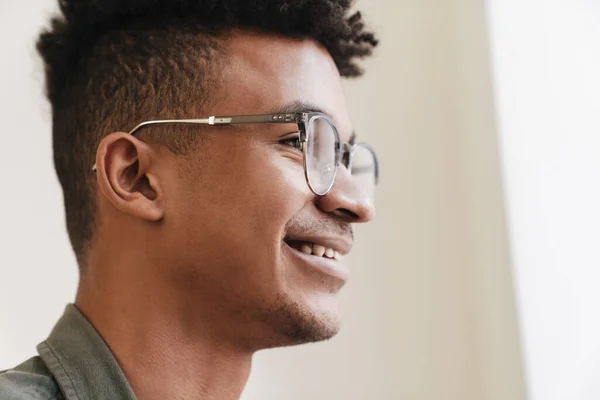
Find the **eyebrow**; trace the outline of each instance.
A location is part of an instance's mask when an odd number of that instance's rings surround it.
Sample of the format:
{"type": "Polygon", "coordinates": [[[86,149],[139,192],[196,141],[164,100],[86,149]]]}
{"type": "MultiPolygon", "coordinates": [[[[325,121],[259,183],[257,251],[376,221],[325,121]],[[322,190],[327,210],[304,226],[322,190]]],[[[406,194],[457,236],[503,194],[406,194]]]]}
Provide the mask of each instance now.
{"type": "MultiPolygon", "coordinates": [[[[272,114],[290,114],[306,112],[316,112],[321,113],[330,116],[332,115],[322,108],[318,106],[313,103],[301,101],[294,101],[294,102],[281,106],[272,109],[267,113],[272,114]]],[[[353,131],[349,140],[349,144],[356,144],[357,135],[355,131],[353,131]]]]}
{"type": "Polygon", "coordinates": [[[294,101],[294,102],[281,106],[276,107],[268,112],[270,114],[290,114],[306,112],[315,112],[322,113],[327,115],[331,115],[330,113],[318,106],[312,103],[300,101],[294,101]]]}

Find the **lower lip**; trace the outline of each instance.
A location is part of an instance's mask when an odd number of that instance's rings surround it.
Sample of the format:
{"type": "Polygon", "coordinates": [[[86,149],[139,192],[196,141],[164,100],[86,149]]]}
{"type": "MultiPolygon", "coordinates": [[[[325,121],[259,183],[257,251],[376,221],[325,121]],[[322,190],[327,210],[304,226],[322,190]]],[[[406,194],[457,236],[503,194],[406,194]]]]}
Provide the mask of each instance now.
{"type": "Polygon", "coordinates": [[[335,278],[345,283],[349,278],[349,269],[340,261],[333,259],[306,254],[291,247],[286,243],[284,242],[284,249],[294,258],[298,260],[302,263],[325,274],[335,278]]]}

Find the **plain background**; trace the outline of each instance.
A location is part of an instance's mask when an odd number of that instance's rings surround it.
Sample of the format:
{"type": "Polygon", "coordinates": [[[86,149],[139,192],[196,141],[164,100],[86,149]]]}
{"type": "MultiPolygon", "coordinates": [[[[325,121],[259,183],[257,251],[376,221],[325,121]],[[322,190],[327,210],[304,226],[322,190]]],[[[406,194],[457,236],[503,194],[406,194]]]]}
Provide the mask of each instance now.
{"type": "MultiPolygon", "coordinates": [[[[244,399],[307,399],[512,400],[597,399],[600,393],[595,375],[600,361],[600,326],[594,319],[594,305],[600,303],[596,290],[600,257],[593,243],[600,227],[598,178],[600,64],[597,23],[600,11],[595,0],[559,1],[457,0],[364,0],[357,3],[383,41],[374,59],[367,62],[367,76],[347,84],[348,99],[360,137],[374,145],[382,161],[382,181],[378,193],[378,220],[358,229],[352,279],[342,295],[346,319],[341,334],[326,343],[258,353],[244,399]]],[[[32,43],[55,6],[53,0],[0,1],[0,117],[2,121],[0,171],[0,369],[12,367],[34,354],[34,346],[45,338],[76,290],[77,269],[66,235],[61,191],[53,170],[49,108],[43,96],[43,73],[32,43]]]]}
{"type": "Polygon", "coordinates": [[[512,255],[529,397],[534,400],[596,400],[600,398],[600,321],[598,310],[600,303],[600,188],[598,184],[600,175],[600,5],[597,0],[492,0],[489,9],[497,105],[506,193],[506,206],[510,230],[512,255]]]}

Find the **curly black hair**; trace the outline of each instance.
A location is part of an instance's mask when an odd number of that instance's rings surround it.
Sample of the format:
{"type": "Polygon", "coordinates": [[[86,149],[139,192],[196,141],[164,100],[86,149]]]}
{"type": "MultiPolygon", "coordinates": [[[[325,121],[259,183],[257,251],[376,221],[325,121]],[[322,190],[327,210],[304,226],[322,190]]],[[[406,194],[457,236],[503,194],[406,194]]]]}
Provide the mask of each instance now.
{"type": "MultiPolygon", "coordinates": [[[[48,99],[52,103],[54,164],[63,190],[69,236],[80,266],[84,265],[86,250],[96,227],[95,193],[90,168],[94,163],[96,149],[104,134],[127,127],[149,115],[165,118],[184,118],[186,100],[192,95],[187,88],[193,88],[194,99],[209,97],[207,83],[216,78],[220,54],[219,38],[232,29],[245,29],[295,38],[307,38],[315,40],[328,50],[343,77],[357,77],[363,73],[357,59],[370,55],[377,42],[375,35],[366,29],[360,12],[351,12],[354,0],[58,0],[61,14],[52,19],[50,28],[41,33],[37,47],[45,63],[48,99]]],[[[176,134],[177,139],[165,144],[174,152],[184,154],[193,138],[176,134]]]]}

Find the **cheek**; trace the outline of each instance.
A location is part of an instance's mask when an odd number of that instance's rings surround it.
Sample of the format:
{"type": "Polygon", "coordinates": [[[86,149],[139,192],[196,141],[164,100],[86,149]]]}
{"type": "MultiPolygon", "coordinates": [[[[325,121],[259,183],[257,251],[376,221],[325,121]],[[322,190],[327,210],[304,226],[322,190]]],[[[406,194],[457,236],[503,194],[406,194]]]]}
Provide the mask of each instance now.
{"type": "Polygon", "coordinates": [[[297,161],[286,158],[278,152],[264,145],[231,152],[223,157],[203,160],[194,170],[179,179],[180,184],[170,189],[173,194],[165,220],[171,233],[171,250],[188,271],[199,277],[204,290],[227,287],[229,294],[255,292],[270,292],[275,294],[283,284],[280,267],[280,253],[282,235],[287,222],[311,200],[310,192],[305,182],[302,167],[297,161]]]}
{"type": "Polygon", "coordinates": [[[237,234],[238,230],[255,236],[257,240],[272,240],[274,235],[281,234],[285,225],[310,199],[302,168],[297,161],[291,160],[281,155],[281,153],[263,145],[258,148],[250,149],[246,154],[226,163],[220,163],[217,170],[212,173],[215,181],[211,186],[215,189],[207,193],[202,188],[198,194],[198,200],[213,210],[213,215],[218,217],[225,229],[233,236],[242,236],[237,234]]]}

